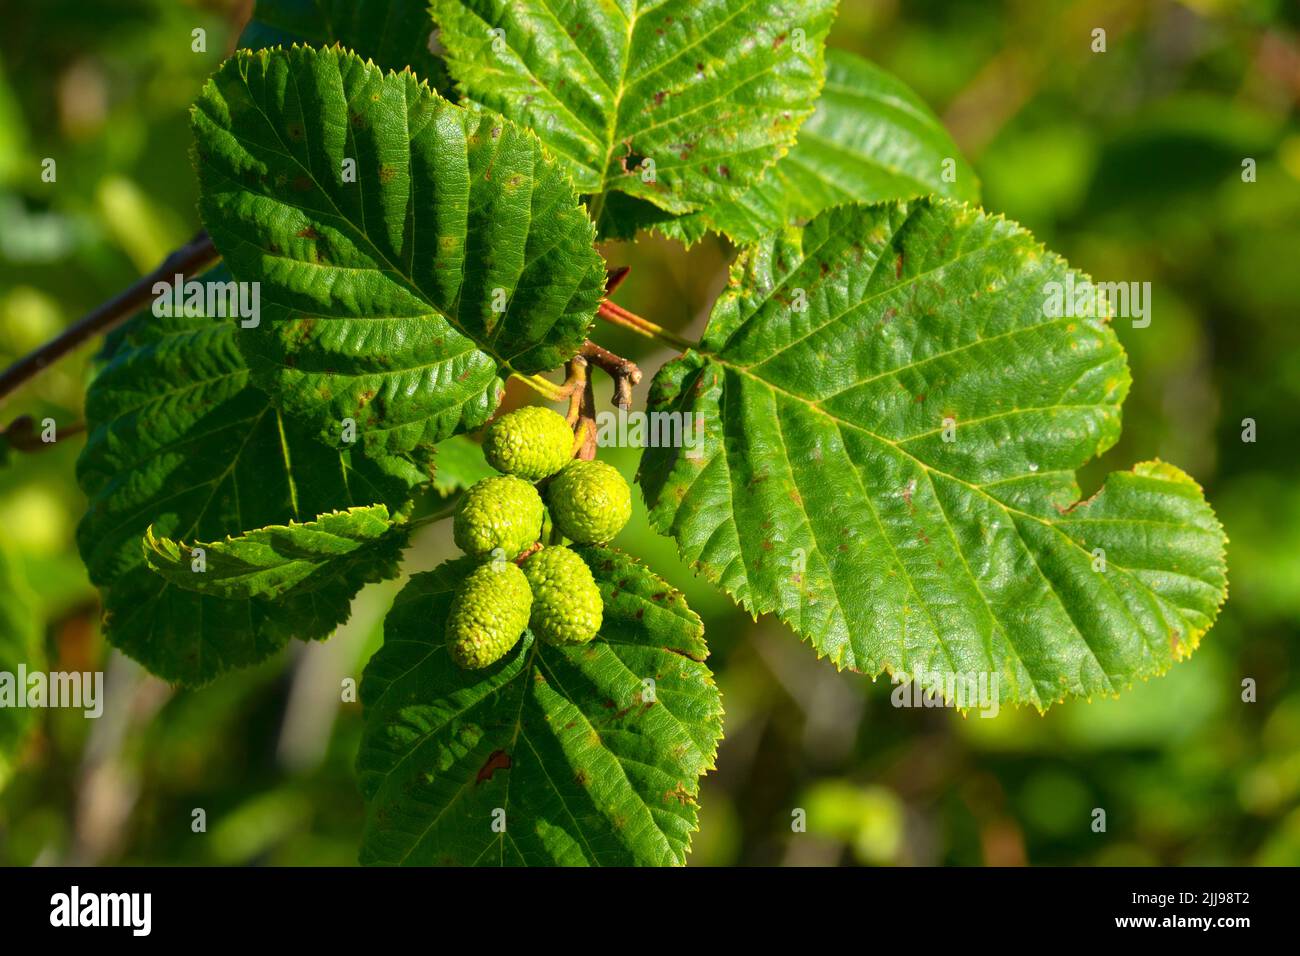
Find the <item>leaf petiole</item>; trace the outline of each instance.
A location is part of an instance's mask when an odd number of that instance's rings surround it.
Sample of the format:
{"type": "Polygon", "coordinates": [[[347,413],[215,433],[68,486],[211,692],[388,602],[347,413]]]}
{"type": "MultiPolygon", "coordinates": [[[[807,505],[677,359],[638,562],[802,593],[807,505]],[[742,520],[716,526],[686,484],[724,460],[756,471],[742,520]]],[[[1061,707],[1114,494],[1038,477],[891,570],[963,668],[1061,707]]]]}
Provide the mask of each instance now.
{"type": "Polygon", "coordinates": [[[600,304],[597,313],[600,317],[612,323],[632,330],[648,338],[656,339],[683,352],[694,348],[698,345],[608,300],[604,300],[600,304]]]}
{"type": "Polygon", "coordinates": [[[568,393],[565,388],[552,382],[538,374],[525,375],[514,371],[513,376],[531,387],[549,401],[554,402],[564,401],[568,397],[568,393]]]}

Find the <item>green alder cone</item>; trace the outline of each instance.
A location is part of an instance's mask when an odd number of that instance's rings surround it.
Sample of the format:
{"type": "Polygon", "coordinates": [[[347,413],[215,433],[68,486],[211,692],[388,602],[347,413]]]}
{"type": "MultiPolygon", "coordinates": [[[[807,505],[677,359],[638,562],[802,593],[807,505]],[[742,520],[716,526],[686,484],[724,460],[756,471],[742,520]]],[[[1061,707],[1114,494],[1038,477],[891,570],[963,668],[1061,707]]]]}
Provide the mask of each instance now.
{"type": "Polygon", "coordinates": [[[573,431],[563,416],[550,409],[539,406],[527,406],[500,417],[487,429],[483,444],[483,452],[489,464],[500,472],[530,481],[537,481],[559,472],[572,457],[574,441],[573,431]]]}
{"type": "Polygon", "coordinates": [[[566,546],[545,547],[526,560],[522,569],[532,589],[533,601],[529,625],[539,638],[549,644],[557,646],[585,644],[597,634],[602,624],[603,606],[600,591],[588,566],[578,555],[566,546]]]}
{"type": "Polygon", "coordinates": [[[499,547],[509,558],[513,558],[539,539],[542,527],[544,506],[535,488],[527,482],[511,476],[484,478],[472,486],[461,501],[454,516],[453,535],[456,544],[469,555],[484,559],[499,547]]]}
{"type": "Polygon", "coordinates": [[[554,523],[564,535],[579,544],[605,543],[611,539],[624,527],[631,515],[631,493],[627,482],[615,468],[602,461],[572,461],[549,485],[547,494],[554,523]]]}
{"type": "Polygon", "coordinates": [[[446,624],[446,637],[450,655],[455,663],[465,669],[482,669],[498,661],[514,647],[527,626],[533,600],[528,581],[523,571],[510,561],[485,563],[470,573],[455,591],[446,624]]]}

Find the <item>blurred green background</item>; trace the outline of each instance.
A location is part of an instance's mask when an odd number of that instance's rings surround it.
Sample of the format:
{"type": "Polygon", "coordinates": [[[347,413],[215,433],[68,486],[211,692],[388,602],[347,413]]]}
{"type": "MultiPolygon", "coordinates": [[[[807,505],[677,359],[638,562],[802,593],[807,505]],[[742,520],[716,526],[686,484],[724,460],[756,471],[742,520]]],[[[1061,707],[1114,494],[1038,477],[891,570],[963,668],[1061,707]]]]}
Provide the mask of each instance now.
{"type": "MultiPolygon", "coordinates": [[[[1049,246],[1098,279],[1153,283],[1153,323],[1143,330],[1116,322],[1135,377],[1120,444],[1081,475],[1088,493],[1106,471],[1159,455],[1184,467],[1203,484],[1229,532],[1230,600],[1193,659],[1113,700],[1064,703],[1045,716],[1006,709],[995,719],[890,707],[890,683],[837,672],[774,620],[752,621],[688,572],[639,511],[618,543],[650,560],[705,618],[727,717],[717,770],[706,778],[692,864],[1300,864],[1300,484],[1293,477],[1300,435],[1300,5],[1291,0],[971,0],[843,0],[831,42],[894,70],[937,110],[983,178],[986,206],[1028,226],[1049,246]],[[1107,52],[1091,52],[1091,32],[1107,30],[1107,52]],[[1242,159],[1256,160],[1257,182],[1242,182],[1242,159]],[[791,832],[795,808],[807,811],[807,833],[791,832]],[[1242,701],[1243,679],[1257,682],[1257,702],[1242,701]],[[1106,832],[1093,832],[1093,808],[1106,810],[1106,832]],[[1256,421],[1257,442],[1242,442],[1245,418],[1256,421]]],[[[98,630],[98,601],[76,554],[72,533],[85,505],[73,477],[81,437],[70,435],[45,453],[15,455],[0,470],[0,628],[41,635],[50,670],[105,670],[108,707],[96,722],[69,711],[41,711],[12,765],[0,764],[0,863],[353,864],[363,815],[351,768],[362,721],[358,704],[338,702],[341,679],[360,676],[399,581],[365,590],[346,626],[326,645],[294,647],[256,670],[234,673],[199,691],[174,691],[107,649],[98,630]],[[194,809],[206,811],[207,833],[191,832],[194,809]]],[[[0,366],[23,354],[153,267],[198,228],[186,108],[237,38],[251,2],[156,0],[5,0],[0,37],[0,366]],[[57,160],[57,183],[40,181],[43,158],[57,160]],[[207,52],[191,51],[194,28],[207,30],[207,52]]],[[[634,267],[618,300],[659,323],[697,337],[732,250],[711,239],[692,249],[646,239],[603,249],[611,264],[634,267]]],[[[0,408],[0,425],[25,412],[74,425],[93,366],[93,343],[33,381],[0,408]]],[[[653,371],[669,356],[645,341],[605,327],[599,340],[653,371]]],[[[433,568],[452,548],[442,524],[417,538],[407,569],[433,568]]],[[[635,452],[603,452],[632,475],[635,452]]]]}

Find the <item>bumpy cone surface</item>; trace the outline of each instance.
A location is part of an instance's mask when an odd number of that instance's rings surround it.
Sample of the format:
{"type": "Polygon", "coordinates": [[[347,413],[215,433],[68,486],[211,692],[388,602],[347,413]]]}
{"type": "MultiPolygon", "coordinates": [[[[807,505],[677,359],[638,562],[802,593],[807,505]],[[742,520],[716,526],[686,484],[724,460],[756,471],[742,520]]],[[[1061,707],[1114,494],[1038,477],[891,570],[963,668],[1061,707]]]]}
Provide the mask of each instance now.
{"type": "Polygon", "coordinates": [[[553,479],[547,490],[551,514],[556,527],[567,537],[577,543],[603,543],[614,537],[629,520],[631,512],[631,494],[629,486],[616,469],[602,461],[573,461],[553,479]]]}
{"type": "Polygon", "coordinates": [[[553,410],[538,406],[527,406],[502,416],[489,427],[484,437],[483,452],[488,463],[499,471],[530,481],[537,481],[550,476],[561,470],[572,457],[574,434],[564,418],[553,410]]]}
{"type": "Polygon", "coordinates": [[[510,560],[538,540],[542,526],[544,506],[535,488],[527,482],[511,476],[485,478],[470,488],[457,509],[453,524],[453,536],[456,544],[469,555],[481,558],[488,557],[499,546],[510,560]]]}
{"type": "Polygon", "coordinates": [[[588,566],[581,557],[567,547],[546,547],[524,561],[523,569],[533,593],[533,603],[529,623],[538,638],[552,645],[570,645],[586,643],[596,635],[602,623],[603,603],[599,589],[588,566]]]}
{"type": "Polygon", "coordinates": [[[473,570],[457,588],[453,598],[446,624],[446,637],[451,657],[461,667],[471,669],[484,668],[501,659],[515,646],[528,623],[532,602],[532,594],[526,575],[510,561],[487,563],[473,570]]]}

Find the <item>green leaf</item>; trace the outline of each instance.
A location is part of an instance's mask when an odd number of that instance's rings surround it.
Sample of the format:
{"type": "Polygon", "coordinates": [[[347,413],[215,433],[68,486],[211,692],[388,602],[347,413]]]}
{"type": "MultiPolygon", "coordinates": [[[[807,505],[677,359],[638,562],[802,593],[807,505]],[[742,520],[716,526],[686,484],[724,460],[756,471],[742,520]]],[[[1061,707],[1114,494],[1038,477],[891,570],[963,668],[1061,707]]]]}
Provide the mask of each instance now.
{"type": "Polygon", "coordinates": [[[398,597],[386,623],[385,642],[366,669],[361,690],[366,722],[358,763],[360,783],[369,805],[361,862],[373,864],[681,864],[697,821],[698,777],[712,767],[721,730],[721,701],[704,660],[707,654],[701,621],[666,583],[621,552],[601,548],[577,549],[593,572],[605,603],[603,629],[590,645],[557,648],[537,642],[529,630],[506,659],[482,671],[464,671],[451,662],[442,636],[452,590],[474,564],[465,557],[413,578],[398,597]],[[496,810],[504,810],[505,830],[493,829],[496,810]]]}
{"type": "MultiPolygon", "coordinates": [[[[259,527],[295,521],[337,509],[379,502],[398,509],[427,477],[398,459],[368,460],[325,447],[272,407],[266,394],[249,384],[249,374],[235,343],[235,320],[197,317],[156,317],[145,311],[130,321],[115,341],[112,356],[87,393],[88,438],[78,462],[78,480],[90,503],[78,529],[78,543],[92,581],[105,589],[105,622],[108,639],[162,678],[189,684],[204,683],[228,668],[253,664],[267,657],[291,637],[316,638],[328,635],[346,617],[352,593],[342,589],[278,602],[264,599],[222,599],[178,588],[146,567],[141,542],[147,528],[172,539],[212,541],[259,527]]],[[[204,278],[226,281],[230,275],[219,268],[204,278]]]]}
{"type": "Polygon", "coordinates": [[[342,45],[386,70],[401,71],[408,68],[440,92],[449,89],[449,78],[443,61],[430,50],[433,28],[426,0],[257,0],[253,15],[240,37],[239,48],[255,50],[298,43],[314,46],[342,45]]]}
{"type": "Polygon", "coordinates": [[[145,557],[149,567],[178,587],[223,598],[279,597],[287,593],[342,588],[353,594],[361,584],[397,577],[400,555],[407,542],[408,528],[394,521],[385,505],[379,504],[323,514],[308,522],[270,526],[212,542],[186,544],[164,537],[156,537],[151,527],[145,536],[145,557]],[[201,572],[195,564],[195,548],[202,550],[201,572]]]}
{"type": "Polygon", "coordinates": [[[424,463],[436,442],[484,423],[499,402],[504,374],[551,370],[572,356],[584,341],[605,285],[603,262],[592,246],[593,232],[561,167],[547,157],[535,136],[497,117],[449,104],[407,73],[387,75],[346,51],[297,48],[235,55],[209,81],[193,112],[204,222],[236,278],[260,288],[261,323],[239,334],[259,382],[291,416],[312,424],[320,438],[337,446],[353,421],[364,452],[373,457],[399,453],[424,463]],[[345,162],[356,161],[353,183],[345,162]]]}
{"type": "Polygon", "coordinates": [[[824,40],[834,14],[835,0],[621,0],[597,4],[552,4],[542,0],[434,0],[432,7],[450,71],[465,96],[535,130],[565,164],[580,192],[594,195],[593,218],[598,218],[607,191],[622,191],[677,215],[731,197],[748,187],[791,146],[800,124],[811,114],[822,80],[824,40]],[[653,176],[641,163],[654,160],[653,176]]]}
{"type": "Polygon", "coordinates": [[[790,228],[741,255],[698,349],[662,369],[653,386],[649,409],[703,415],[706,436],[701,449],[646,449],[640,475],[655,527],[674,536],[684,557],[754,613],[774,612],[839,666],[871,673],[997,674],[1001,700],[1045,706],[1068,695],[1110,694],[1137,679],[1157,675],[1193,650],[1216,616],[1226,591],[1223,531],[1195,482],[1169,464],[1147,463],[1109,477],[1099,494],[1081,503],[1075,469],[1116,442],[1130,373],[1117,338],[1104,320],[1046,317],[1047,282],[1066,282],[1068,267],[1014,224],[947,200],[830,209],[801,230],[790,228]]]}
{"type": "Polygon", "coordinates": [[[481,479],[500,474],[486,462],[481,445],[465,435],[458,435],[440,442],[436,449],[436,467],[433,484],[436,491],[445,496],[457,491],[467,489],[481,479]]]}
{"type": "Polygon", "coordinates": [[[810,218],[837,204],[914,198],[931,194],[974,203],[980,199],[979,180],[929,106],[898,78],[865,60],[841,50],[827,50],[826,82],[813,116],[799,129],[797,145],[756,184],[733,200],[658,226],[662,233],[691,243],[710,231],[722,232],[736,242],[751,243],[785,225],[810,218]],[[952,180],[945,179],[945,163],[951,163],[952,180]]]}
{"type": "MultiPolygon", "coordinates": [[[[27,688],[16,683],[20,665],[30,672],[39,671],[44,665],[39,608],[23,576],[22,570],[15,556],[0,541],[0,674],[8,675],[15,683],[15,691],[23,694],[27,688]]],[[[13,760],[32,728],[35,712],[28,707],[0,706],[0,791],[4,788],[13,771],[13,760]]]]}

